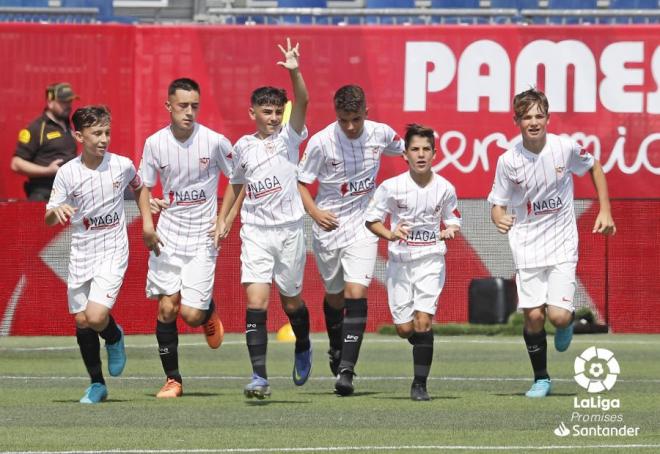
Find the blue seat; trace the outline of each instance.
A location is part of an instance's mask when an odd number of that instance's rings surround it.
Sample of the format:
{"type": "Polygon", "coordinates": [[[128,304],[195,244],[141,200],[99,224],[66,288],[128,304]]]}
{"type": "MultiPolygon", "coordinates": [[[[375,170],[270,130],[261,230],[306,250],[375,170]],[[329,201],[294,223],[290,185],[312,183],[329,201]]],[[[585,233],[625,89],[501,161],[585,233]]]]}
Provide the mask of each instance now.
{"type": "MultiPolygon", "coordinates": [[[[431,8],[450,9],[480,9],[480,0],[431,0],[431,8]]],[[[463,16],[452,16],[442,17],[434,16],[434,22],[438,23],[439,22],[450,24],[460,23],[465,24],[477,23],[481,24],[488,23],[489,19],[485,17],[463,16]]]]}
{"type": "MultiPolygon", "coordinates": [[[[658,0],[610,0],[609,9],[658,9],[658,0]]],[[[659,18],[649,17],[637,17],[629,16],[627,17],[617,17],[613,18],[612,22],[617,23],[657,23],[659,18]]]]}
{"type": "MultiPolygon", "coordinates": [[[[548,9],[563,10],[588,9],[597,9],[597,0],[548,0],[548,9]]],[[[589,16],[582,17],[549,17],[549,23],[565,24],[596,23],[596,18],[589,16]]]]}
{"type": "MultiPolygon", "coordinates": [[[[368,10],[370,8],[383,9],[412,8],[416,7],[414,0],[366,0],[365,6],[368,10]]],[[[417,18],[410,16],[371,16],[367,16],[367,23],[374,24],[378,23],[383,24],[400,24],[412,22],[417,18]]]]}
{"type": "Polygon", "coordinates": [[[0,6],[5,7],[48,7],[48,0],[0,0],[0,6]]]}
{"type": "Polygon", "coordinates": [[[61,0],[61,7],[97,7],[99,11],[99,20],[106,22],[112,20],[114,16],[113,4],[112,0],[61,0]]]}
{"type": "MultiPolygon", "coordinates": [[[[278,0],[278,7],[283,8],[326,8],[327,4],[326,0],[278,0]]],[[[291,23],[310,24],[314,22],[312,16],[293,16],[287,15],[282,17],[282,21],[285,23],[291,23]]],[[[327,22],[327,18],[318,18],[317,22],[327,22]]]]}

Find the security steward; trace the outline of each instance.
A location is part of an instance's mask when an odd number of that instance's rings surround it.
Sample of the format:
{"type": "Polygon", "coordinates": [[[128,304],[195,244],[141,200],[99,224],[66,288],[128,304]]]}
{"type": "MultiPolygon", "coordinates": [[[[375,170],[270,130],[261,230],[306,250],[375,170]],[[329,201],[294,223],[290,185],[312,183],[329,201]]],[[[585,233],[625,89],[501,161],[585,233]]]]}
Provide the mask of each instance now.
{"type": "Polygon", "coordinates": [[[56,173],[59,167],[76,156],[76,143],[71,131],[70,118],[73,100],[78,98],[69,83],[62,82],[48,86],[46,90],[46,107],[42,115],[35,120],[26,128],[19,132],[17,148],[11,162],[11,167],[13,171],[28,177],[28,181],[23,185],[27,198],[32,201],[48,201],[56,173]]]}

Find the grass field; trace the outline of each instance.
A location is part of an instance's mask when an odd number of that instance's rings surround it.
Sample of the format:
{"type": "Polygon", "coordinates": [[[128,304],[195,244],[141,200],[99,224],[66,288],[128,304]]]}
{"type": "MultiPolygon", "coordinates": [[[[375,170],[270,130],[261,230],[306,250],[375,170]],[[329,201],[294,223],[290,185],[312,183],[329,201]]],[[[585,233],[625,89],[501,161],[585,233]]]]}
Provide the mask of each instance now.
{"type": "Polygon", "coordinates": [[[314,335],[315,357],[311,380],[299,389],[291,381],[293,345],[270,340],[268,365],[273,397],[264,401],[246,401],[241,392],[251,372],[242,335],[227,335],[221,350],[209,351],[202,336],[182,336],[180,343],[181,368],[184,378],[184,398],[159,402],[154,395],[164,381],[153,336],[131,336],[127,339],[128,365],[121,378],[106,378],[110,393],[108,402],[91,407],[77,403],[88,382],[74,338],[0,337],[0,452],[177,452],[181,453],[308,452],[579,452],[660,452],[660,335],[578,335],[567,353],[549,352],[549,367],[554,383],[554,395],[544,399],[527,399],[523,394],[531,384],[529,363],[522,339],[515,337],[436,337],[434,362],[429,385],[432,402],[412,402],[408,398],[412,367],[411,346],[396,337],[369,335],[363,344],[354,396],[341,398],[332,394],[333,382],[326,360],[327,341],[324,335],[314,335]],[[600,398],[619,399],[620,409],[574,409],[574,401],[592,397],[572,380],[574,357],[592,345],[613,351],[622,369],[615,387],[600,398]],[[638,436],[556,436],[553,431],[563,422],[569,428],[578,423],[581,427],[640,427],[638,436]],[[574,411],[586,415],[610,415],[624,420],[616,423],[575,422],[574,411]]]}

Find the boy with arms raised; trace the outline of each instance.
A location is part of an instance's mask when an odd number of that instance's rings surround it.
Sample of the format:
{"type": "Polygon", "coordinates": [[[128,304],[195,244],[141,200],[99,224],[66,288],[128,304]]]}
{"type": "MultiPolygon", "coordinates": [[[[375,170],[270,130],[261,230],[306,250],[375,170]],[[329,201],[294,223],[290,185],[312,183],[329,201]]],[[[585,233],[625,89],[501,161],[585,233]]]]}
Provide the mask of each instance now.
{"type": "Polygon", "coordinates": [[[245,397],[263,399],[271,394],[266,368],[267,338],[266,321],[271,284],[274,279],[279,290],[282,306],[289,319],[296,337],[293,382],[300,387],[306,382],[311,371],[312,351],[309,336],[309,313],[301,297],[302,286],[306,255],[303,230],[304,209],[296,185],[296,170],[299,154],[299,145],[308,136],[305,124],[308,95],[299,67],[299,44],[292,48],[288,38],[286,50],[280,45],[285,61],[277,63],[289,71],[295,97],[289,122],[282,126],[283,113],[287,99],[285,90],[273,87],[260,87],[252,93],[249,114],[256,124],[258,132],[243,137],[235,144],[234,173],[231,179],[231,189],[226,192],[217,221],[216,242],[226,236],[230,223],[226,219],[231,207],[240,201],[243,188],[244,196],[241,211],[242,228],[240,234],[242,242],[241,261],[242,265],[241,280],[247,293],[246,340],[253,371],[252,380],[244,389],[245,397]]]}
{"type": "Polygon", "coordinates": [[[525,396],[535,398],[544,397],[550,394],[552,385],[547,369],[547,344],[544,326],[546,318],[557,328],[554,340],[556,350],[560,352],[567,350],[572,340],[574,311],[573,300],[576,288],[575,274],[578,257],[578,234],[573,202],[573,174],[581,176],[589,171],[598,196],[600,207],[592,233],[615,234],[616,229],[612,218],[605,175],[598,161],[574,141],[546,132],[550,117],[548,101],[544,93],[534,88],[516,95],[513,100],[514,120],[521,132],[522,140],[499,157],[493,187],[487,199],[492,204],[491,218],[500,233],[508,235],[515,265],[519,307],[524,313],[524,338],[534,373],[534,383],[525,396]]]}
{"type": "Polygon", "coordinates": [[[57,172],[45,217],[47,225],[64,224],[70,219],[72,228],[71,249],[67,283],[69,312],[74,315],[76,326],[76,336],[84,363],[92,382],[81,399],[80,403],[95,404],[107,399],[108,393],[101,367],[99,336],[104,339],[108,356],[108,371],[113,377],[122,374],[126,361],[123,331],[110,314],[121,286],[128,262],[128,243],[124,207],[124,191],[128,185],[139,195],[144,192],[144,188],[130,159],[107,152],[110,140],[111,115],[105,106],[86,106],[75,111],[72,118],[75,130],[74,137],[83,147],[82,154],[62,166],[57,172]]]}
{"type": "Polygon", "coordinates": [[[383,182],[376,191],[365,214],[366,226],[370,231],[389,242],[389,256],[387,267],[388,302],[398,335],[407,339],[413,346],[414,378],[411,387],[411,399],[418,401],[430,400],[426,386],[433,355],[433,340],[432,321],[436,311],[438,299],[445,281],[445,240],[453,239],[461,224],[455,189],[447,180],[433,172],[432,163],[435,155],[434,130],[412,123],[406,130],[404,157],[409,166],[409,171],[383,182]],[[389,215],[392,229],[388,229],[383,223],[389,215]],[[441,230],[441,221],[447,229],[441,230]]]}

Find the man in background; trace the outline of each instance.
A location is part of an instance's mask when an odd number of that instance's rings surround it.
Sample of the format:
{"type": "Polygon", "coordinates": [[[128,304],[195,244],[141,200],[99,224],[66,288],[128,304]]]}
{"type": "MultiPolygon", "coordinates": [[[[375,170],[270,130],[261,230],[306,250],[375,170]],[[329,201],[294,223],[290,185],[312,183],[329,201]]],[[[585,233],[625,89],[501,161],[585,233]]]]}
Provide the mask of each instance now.
{"type": "Polygon", "coordinates": [[[11,162],[12,171],[28,177],[28,181],[24,185],[26,196],[30,201],[48,201],[50,196],[56,172],[63,164],[76,157],[76,144],[70,128],[70,117],[73,100],[78,98],[69,83],[62,82],[49,85],[46,90],[46,107],[41,115],[26,127],[19,132],[17,148],[11,162]]]}

